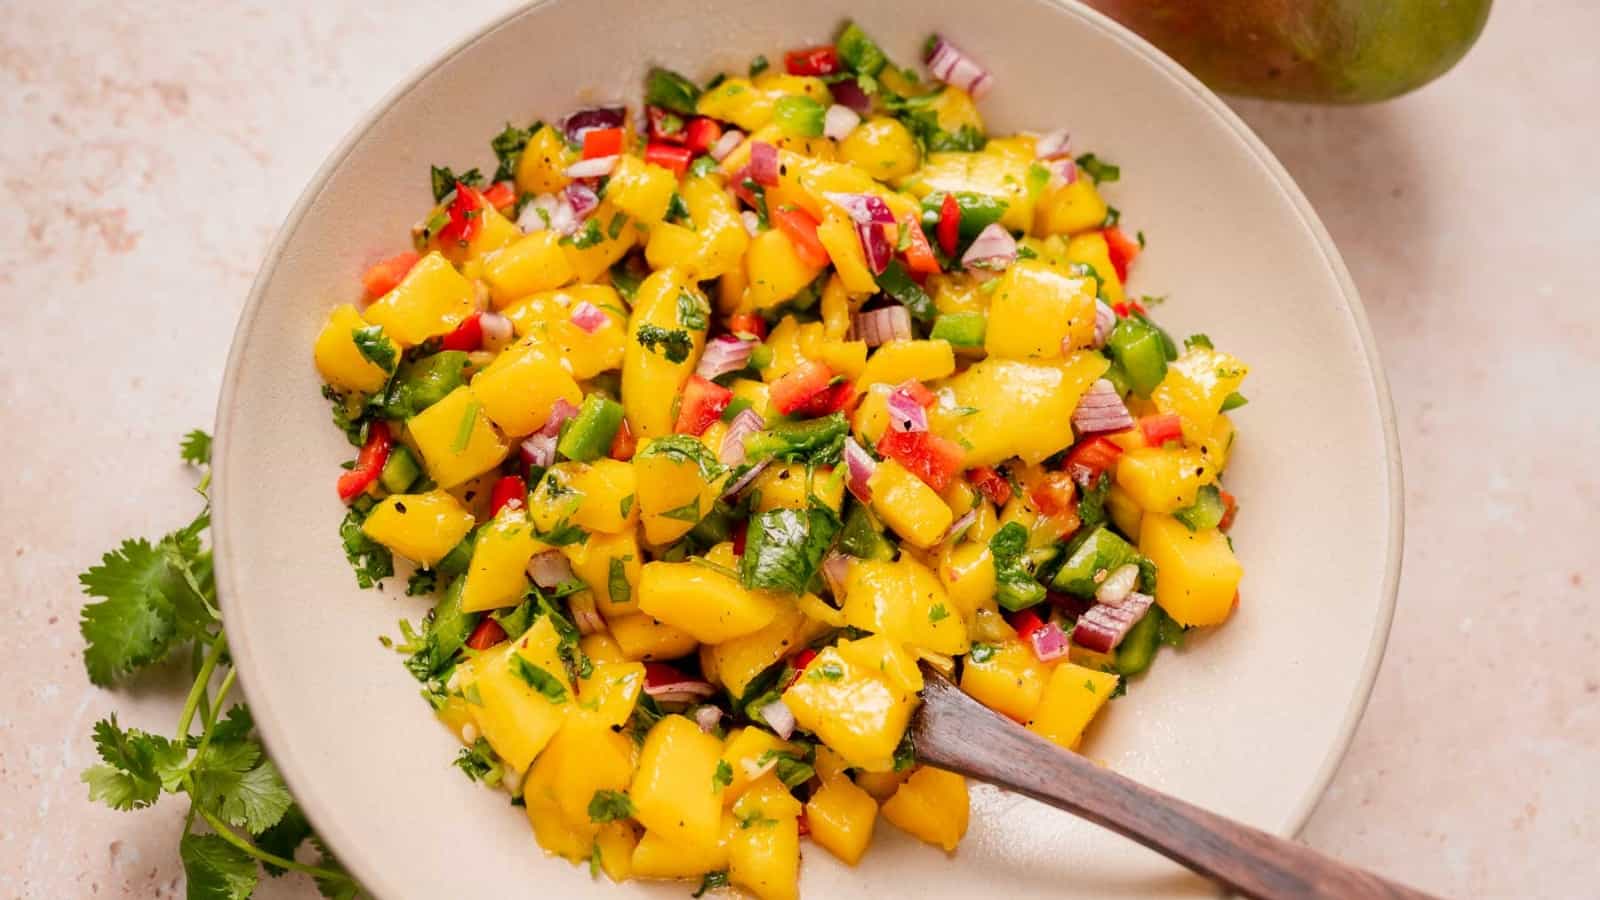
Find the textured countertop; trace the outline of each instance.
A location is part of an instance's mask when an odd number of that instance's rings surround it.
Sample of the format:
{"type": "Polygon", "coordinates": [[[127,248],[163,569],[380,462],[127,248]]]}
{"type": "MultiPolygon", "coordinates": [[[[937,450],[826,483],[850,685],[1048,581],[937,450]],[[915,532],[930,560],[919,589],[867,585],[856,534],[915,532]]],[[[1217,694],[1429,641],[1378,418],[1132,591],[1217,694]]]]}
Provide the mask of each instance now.
{"type": "MultiPolygon", "coordinates": [[[[1299,181],[1337,241],[1363,293],[1392,384],[1405,460],[1407,525],[1404,578],[1387,659],[1350,754],[1302,837],[1317,847],[1439,894],[1488,897],[1592,895],[1600,828],[1600,625],[1600,480],[1593,460],[1600,458],[1600,306],[1600,177],[1596,173],[1599,6],[1553,0],[1499,3],[1481,44],[1457,71],[1419,93],[1381,106],[1338,109],[1235,103],[1299,181]]],[[[93,757],[88,726],[114,708],[125,723],[169,732],[186,678],[154,679],[116,695],[89,687],[80,664],[75,574],[127,535],[158,535],[192,516],[197,501],[174,453],[181,433],[209,422],[234,321],[261,257],[300,189],[352,122],[418,63],[509,4],[488,0],[390,10],[349,0],[310,4],[24,2],[7,5],[0,55],[0,315],[8,339],[0,360],[0,560],[0,895],[44,898],[179,895],[181,801],[129,815],[91,806],[77,774],[93,757]]],[[[262,897],[314,897],[308,882],[288,878],[265,887],[262,897]]]]}

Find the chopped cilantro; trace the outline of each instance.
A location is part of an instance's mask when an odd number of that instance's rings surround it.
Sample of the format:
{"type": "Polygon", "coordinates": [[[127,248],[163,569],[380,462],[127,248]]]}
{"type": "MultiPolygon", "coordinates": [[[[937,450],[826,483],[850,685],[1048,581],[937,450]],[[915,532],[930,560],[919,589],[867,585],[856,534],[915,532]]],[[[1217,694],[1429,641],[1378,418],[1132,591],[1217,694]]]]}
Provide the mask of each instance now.
{"type": "Polygon", "coordinates": [[[436,203],[442,203],[454,190],[457,182],[473,187],[481,186],[484,182],[483,174],[475,167],[459,174],[454,173],[449,167],[432,166],[430,170],[430,180],[433,196],[436,203]]]}
{"type": "Polygon", "coordinates": [[[628,795],[622,792],[601,788],[594,793],[587,809],[590,820],[595,823],[600,824],[631,818],[634,814],[634,807],[628,795]]]}
{"type": "Polygon", "coordinates": [[[733,778],[733,772],[729,763],[725,760],[719,760],[712,777],[712,784],[713,790],[720,788],[725,788],[731,785],[733,778]]]}
{"type": "Polygon", "coordinates": [[[636,342],[650,351],[659,353],[672,363],[682,363],[687,359],[692,348],[692,340],[684,329],[666,329],[653,324],[645,323],[640,325],[636,333],[636,342]]]}
{"type": "Polygon", "coordinates": [[[538,665],[529,662],[519,654],[514,654],[510,657],[513,674],[537,691],[553,704],[564,704],[568,698],[567,690],[560,680],[538,665]]]}
{"type": "Polygon", "coordinates": [[[480,409],[480,404],[475,400],[468,403],[458,424],[457,431],[452,446],[452,451],[458,454],[464,452],[469,445],[477,422],[480,409]]]}
{"type": "Polygon", "coordinates": [[[930,623],[936,623],[948,617],[949,613],[948,609],[942,604],[936,604],[930,608],[927,616],[930,623]]]}
{"type": "Polygon", "coordinates": [[[1101,159],[1092,153],[1087,153],[1078,157],[1075,162],[1079,169],[1085,172],[1096,184],[1117,182],[1120,178],[1120,167],[1107,161],[1101,159]]]}
{"type": "Polygon", "coordinates": [[[398,349],[385,335],[381,326],[371,325],[352,330],[352,339],[361,356],[386,372],[393,372],[398,361],[398,349]]]}
{"type": "Polygon", "coordinates": [[[969,661],[975,663],[985,663],[992,659],[996,653],[998,649],[996,645],[988,643],[976,643],[971,646],[968,656],[969,661]]]}

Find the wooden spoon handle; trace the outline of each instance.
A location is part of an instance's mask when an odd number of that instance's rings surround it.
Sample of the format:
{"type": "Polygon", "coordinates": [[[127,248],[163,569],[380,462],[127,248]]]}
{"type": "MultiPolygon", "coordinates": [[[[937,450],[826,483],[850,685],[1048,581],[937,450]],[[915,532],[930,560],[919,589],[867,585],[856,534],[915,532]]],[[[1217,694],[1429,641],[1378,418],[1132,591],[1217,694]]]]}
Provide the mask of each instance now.
{"type": "Polygon", "coordinates": [[[918,760],[1011,790],[1068,811],[1132,839],[1246,896],[1268,900],[1289,898],[1429,898],[1424,894],[1339,862],[1312,849],[1225,818],[1146,787],[1062,749],[980,705],[945,678],[925,668],[924,704],[912,726],[918,760]]]}

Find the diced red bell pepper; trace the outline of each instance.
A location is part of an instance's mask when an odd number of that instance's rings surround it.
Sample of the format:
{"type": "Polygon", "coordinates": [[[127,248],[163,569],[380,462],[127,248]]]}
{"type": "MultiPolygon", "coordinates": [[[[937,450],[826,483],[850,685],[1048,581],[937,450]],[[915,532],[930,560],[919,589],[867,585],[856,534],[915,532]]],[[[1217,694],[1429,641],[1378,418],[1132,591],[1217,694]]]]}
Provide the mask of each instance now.
{"type": "Polygon", "coordinates": [[[482,195],[485,202],[497,210],[504,210],[514,205],[516,200],[516,191],[514,186],[511,182],[503,181],[495,183],[486,191],[482,195]]]}
{"type": "Polygon", "coordinates": [[[591,129],[584,133],[582,159],[588,159],[619,155],[623,149],[624,133],[622,128],[591,129]]]}
{"type": "Polygon", "coordinates": [[[657,688],[697,681],[677,668],[668,664],[656,662],[645,662],[645,687],[657,688]]]}
{"type": "Polygon", "coordinates": [[[914,217],[909,217],[900,225],[909,235],[909,242],[903,253],[908,268],[913,274],[924,275],[937,274],[942,270],[921,226],[914,217]]]}
{"type": "Polygon", "coordinates": [[[920,406],[926,409],[932,406],[936,399],[935,395],[919,381],[913,379],[903,382],[895,389],[903,393],[920,406]]]}
{"type": "Polygon", "coordinates": [[[1121,447],[1104,436],[1096,436],[1080,442],[1071,449],[1065,461],[1065,470],[1081,483],[1092,481],[1112,467],[1123,451],[1121,447]]]}
{"type": "Polygon", "coordinates": [[[388,459],[392,445],[392,437],[386,422],[374,421],[368,427],[368,435],[358,454],[355,464],[338,478],[336,488],[341,500],[348,502],[368,489],[378,478],[388,459]]]}
{"type": "Polygon", "coordinates": [[[798,208],[781,208],[771,212],[771,221],[789,238],[798,258],[809,267],[819,269],[829,264],[830,257],[817,235],[819,223],[807,212],[798,208]]]}
{"type": "Polygon", "coordinates": [[[1003,506],[1010,500],[1012,492],[1010,483],[994,468],[987,466],[980,466],[967,470],[967,476],[977,491],[997,506],[1003,506]]]}
{"type": "Polygon", "coordinates": [[[1138,423],[1147,443],[1153,447],[1160,447],[1169,441],[1182,441],[1181,421],[1178,415],[1169,413],[1143,416],[1138,423]]]}
{"type": "Polygon", "coordinates": [[[1238,505],[1236,497],[1224,489],[1219,489],[1219,495],[1224,507],[1224,512],[1218,526],[1219,530],[1226,532],[1231,528],[1238,510],[1238,505]]]}
{"type": "Polygon", "coordinates": [[[1144,305],[1138,301],[1126,301],[1113,304],[1113,310],[1119,317],[1126,318],[1136,312],[1143,316],[1148,317],[1148,311],[1144,305]]]}
{"type": "Polygon", "coordinates": [[[797,817],[797,835],[803,837],[810,835],[811,831],[809,824],[808,818],[803,808],[797,817]]]}
{"type": "Polygon", "coordinates": [[[481,313],[473,313],[464,320],[451,332],[441,339],[441,349],[470,352],[478,350],[482,347],[483,335],[481,323],[481,313]]]}
{"type": "Polygon", "coordinates": [[[442,246],[457,241],[463,246],[474,238],[482,226],[482,210],[484,203],[482,194],[457,180],[453,197],[447,209],[448,221],[438,232],[437,239],[442,246]]]}
{"type": "Polygon", "coordinates": [[[466,641],[466,646],[475,650],[485,650],[507,639],[507,634],[499,623],[492,618],[485,616],[475,627],[466,641]]]}
{"type": "Polygon", "coordinates": [[[807,667],[817,658],[818,654],[816,650],[807,648],[796,655],[791,662],[791,666],[798,672],[804,672],[807,667]]]}
{"type": "Polygon", "coordinates": [[[959,444],[928,432],[900,432],[890,429],[885,431],[876,448],[880,455],[892,459],[917,476],[935,490],[942,493],[948,486],[951,479],[961,469],[965,454],[959,444]]]}
{"type": "Polygon", "coordinates": [[[686,127],[684,145],[695,155],[707,153],[721,138],[723,134],[722,126],[715,120],[703,116],[691,119],[686,127]]]}
{"type": "Polygon", "coordinates": [[[383,260],[373,265],[363,274],[362,281],[368,299],[375,299],[388,293],[400,283],[419,259],[419,254],[413,251],[407,251],[383,260]]]}
{"type": "Polygon", "coordinates": [[[836,48],[832,45],[820,45],[787,52],[785,56],[785,66],[788,74],[803,76],[824,76],[834,74],[840,70],[840,63],[836,48]]]}
{"type": "Polygon", "coordinates": [[[491,492],[490,517],[494,517],[505,507],[514,504],[513,509],[526,505],[528,492],[526,481],[521,476],[507,475],[497,480],[491,492]]]}
{"type": "Polygon", "coordinates": [[[1060,513],[1075,509],[1076,489],[1069,473],[1065,471],[1047,473],[1031,487],[1027,496],[1032,506],[1045,516],[1055,516],[1060,513]]]}
{"type": "Polygon", "coordinates": [[[1092,597],[1082,598],[1075,595],[1046,589],[1046,599],[1055,609],[1059,610],[1067,617],[1075,620],[1089,611],[1094,606],[1095,601],[1092,597]]]}
{"type": "Polygon", "coordinates": [[[732,391],[698,375],[692,375],[683,390],[678,415],[674,429],[675,433],[699,436],[714,422],[718,420],[733,398],[732,391]]]}
{"type": "Polygon", "coordinates": [[[1012,614],[1010,623],[1022,641],[1028,642],[1033,633],[1044,627],[1044,621],[1031,609],[1025,609],[1012,614]]]}
{"type": "Polygon", "coordinates": [[[677,114],[663,108],[654,106],[646,106],[647,135],[651,142],[661,141],[677,144],[684,144],[687,137],[687,130],[683,118],[677,114]]]}
{"type": "Polygon", "coordinates": [[[1136,240],[1130,239],[1117,225],[1103,230],[1102,234],[1107,244],[1109,258],[1121,282],[1126,282],[1130,264],[1140,255],[1141,249],[1136,240]]]}
{"type": "Polygon", "coordinates": [[[959,243],[961,215],[959,203],[953,193],[946,193],[942,202],[937,229],[937,237],[941,247],[947,257],[954,257],[959,243]]]}
{"type": "Polygon", "coordinates": [[[636,451],[637,442],[625,418],[620,424],[614,437],[609,452],[609,457],[622,461],[628,461],[632,459],[636,451]]]}
{"type": "Polygon", "coordinates": [[[686,147],[665,143],[651,143],[646,146],[644,158],[647,162],[673,171],[676,176],[681,178],[687,170],[693,157],[692,152],[686,147]]]}
{"type": "Polygon", "coordinates": [[[765,338],[767,333],[767,323],[760,315],[752,313],[738,313],[729,317],[728,324],[729,331],[736,334],[746,334],[751,335],[760,340],[765,338]]]}
{"type": "MultiPolygon", "coordinates": [[[[782,414],[826,415],[840,408],[845,404],[834,405],[832,380],[835,374],[825,364],[808,359],[770,384],[769,397],[775,408],[782,414]],[[824,412],[813,411],[826,406],[833,406],[824,412]]],[[[848,389],[850,384],[846,381],[841,383],[848,389]]]]}

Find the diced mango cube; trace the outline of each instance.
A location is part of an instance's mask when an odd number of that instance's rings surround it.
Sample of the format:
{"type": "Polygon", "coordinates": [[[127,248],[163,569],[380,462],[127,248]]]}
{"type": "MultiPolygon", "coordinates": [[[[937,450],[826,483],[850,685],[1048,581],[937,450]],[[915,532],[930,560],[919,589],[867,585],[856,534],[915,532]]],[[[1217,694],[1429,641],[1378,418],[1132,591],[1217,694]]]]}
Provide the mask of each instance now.
{"type": "Polygon", "coordinates": [[[885,673],[849,661],[835,646],[823,649],[804,672],[782,695],[801,727],[815,734],[854,766],[870,769],[892,768],[894,752],[905,730],[916,701],[915,693],[892,681],[885,673]]]}
{"type": "Polygon", "coordinates": [[[942,538],[954,520],[952,512],[936,492],[918,477],[892,458],[879,463],[868,483],[871,494],[873,511],[904,540],[919,548],[932,547],[942,538]]]}
{"type": "Polygon", "coordinates": [[[996,644],[983,644],[983,652],[969,655],[964,664],[960,685],[964,691],[986,706],[1019,722],[1026,722],[1038,706],[1052,670],[1037,658],[1030,647],[1022,641],[1013,639],[996,644]]]}
{"type": "Polygon", "coordinates": [[[1139,537],[1139,551],[1157,565],[1156,601],[1171,617],[1182,625],[1214,625],[1224,622],[1232,611],[1243,571],[1226,537],[1214,528],[1193,532],[1171,516],[1147,513],[1143,516],[1139,537]]]}
{"type": "Polygon", "coordinates": [[[1076,749],[1086,727],[1116,689],[1119,679],[1117,674],[1094,669],[1065,661],[1054,668],[1038,705],[1027,723],[1028,729],[1068,749],[1076,749]]]}
{"type": "Polygon", "coordinates": [[[985,350],[990,357],[1017,359],[1053,359],[1063,356],[1067,347],[1080,348],[1090,346],[1093,337],[1096,313],[1093,283],[1088,279],[1071,277],[1063,270],[1038,260],[1023,260],[1009,266],[992,295],[984,341],[985,350]]]}
{"type": "Polygon", "coordinates": [[[404,348],[419,344],[431,337],[447,334],[478,309],[476,291],[472,282],[460,274],[450,262],[436,251],[421,258],[395,288],[372,303],[365,312],[365,320],[383,327],[385,334],[404,348]]]}
{"type": "Polygon", "coordinates": [[[950,344],[944,340],[904,340],[888,342],[880,346],[868,357],[865,369],[857,380],[858,390],[866,390],[869,385],[879,383],[897,385],[909,380],[927,382],[950,376],[955,370],[955,358],[950,344]]]}
{"type": "Polygon", "coordinates": [[[548,617],[541,617],[520,638],[477,658],[473,668],[474,679],[464,688],[478,728],[502,760],[515,772],[523,773],[561,727],[572,699],[571,687],[559,652],[560,638],[548,617]]]}
{"type": "Polygon", "coordinates": [[[573,280],[575,272],[562,244],[560,233],[547,229],[528,234],[497,253],[484,263],[483,276],[490,288],[492,298],[497,308],[527,295],[560,287],[573,280]]]}
{"type": "Polygon", "coordinates": [[[424,566],[432,566],[447,555],[472,529],[475,520],[455,498],[443,491],[436,490],[423,494],[394,494],[379,502],[369,513],[362,525],[363,534],[402,556],[424,566]]]}
{"type": "Polygon", "coordinates": [[[354,338],[355,331],[370,327],[352,305],[344,304],[333,309],[314,346],[314,360],[319,373],[325,382],[340,390],[370,393],[382,388],[388,379],[390,371],[377,365],[363,355],[354,338]]]}
{"type": "Polygon", "coordinates": [[[1216,480],[1216,468],[1205,455],[1196,450],[1173,448],[1138,448],[1121,453],[1116,462],[1116,483],[1145,512],[1170,513],[1194,503],[1200,487],[1216,480]]]}
{"type": "Polygon", "coordinates": [[[599,611],[609,619],[638,612],[637,589],[643,556],[640,550],[635,531],[630,528],[615,534],[591,533],[587,541],[565,545],[561,548],[571,564],[575,575],[589,587],[596,599],[599,611]]]}
{"type": "Polygon", "coordinates": [[[869,845],[878,811],[878,804],[871,795],[845,777],[824,778],[821,787],[814,791],[804,807],[812,839],[846,864],[856,865],[869,845]]]}
{"type": "Polygon", "coordinates": [[[705,848],[715,846],[720,836],[725,783],[717,778],[718,765],[721,760],[722,744],[717,738],[704,732],[691,720],[679,715],[667,715],[660,719],[646,736],[629,792],[635,811],[635,818],[649,830],[676,844],[705,848]]]}
{"type": "Polygon", "coordinates": [[[637,614],[620,616],[607,622],[612,636],[624,656],[631,660],[669,660],[678,658],[693,652],[699,644],[694,636],[678,628],[658,621],[647,615],[637,614]]]}
{"type": "Polygon", "coordinates": [[[882,807],[882,813],[887,820],[908,833],[947,852],[953,851],[966,832],[970,810],[970,803],[964,777],[930,766],[921,766],[913,772],[882,807]]]}
{"type": "Polygon", "coordinates": [[[502,353],[486,368],[472,379],[471,388],[488,418],[508,436],[523,437],[544,426],[558,399],[576,406],[582,402],[583,394],[576,382],[546,347],[523,343],[502,353]]]}
{"type": "Polygon", "coordinates": [[[842,606],[846,622],[849,626],[887,636],[900,643],[936,653],[950,655],[966,653],[969,643],[963,618],[950,600],[941,582],[933,571],[907,554],[896,561],[857,560],[850,564],[842,606]]]}
{"type": "Polygon", "coordinates": [[[461,600],[463,612],[476,612],[516,605],[522,598],[528,583],[526,569],[533,555],[550,549],[535,536],[532,525],[525,510],[507,506],[480,531],[474,543],[472,557],[466,573],[461,600]]]}
{"type": "Polygon", "coordinates": [[[510,445],[484,412],[482,402],[466,386],[457,388],[444,398],[407,421],[407,430],[422,454],[430,476],[442,488],[450,488],[498,466],[510,452],[510,445]]]}
{"type": "Polygon", "coordinates": [[[755,632],[769,624],[777,615],[780,608],[775,597],[763,592],[748,592],[737,580],[709,567],[692,562],[658,562],[646,563],[641,572],[639,586],[639,610],[645,614],[687,632],[703,643],[715,644],[755,632]]]}

